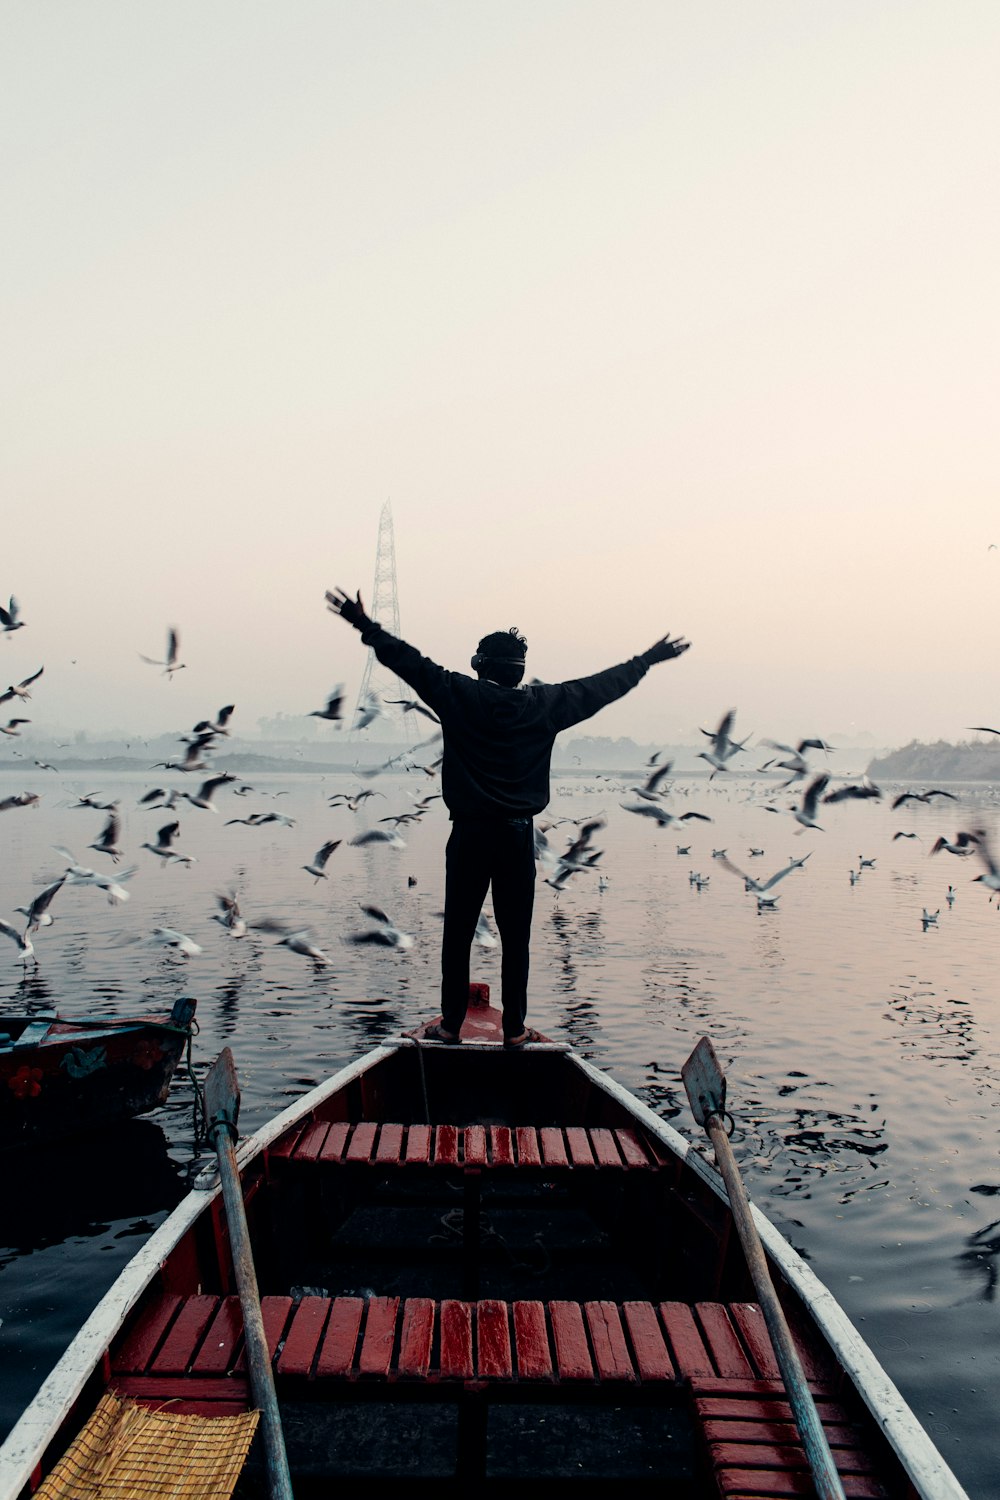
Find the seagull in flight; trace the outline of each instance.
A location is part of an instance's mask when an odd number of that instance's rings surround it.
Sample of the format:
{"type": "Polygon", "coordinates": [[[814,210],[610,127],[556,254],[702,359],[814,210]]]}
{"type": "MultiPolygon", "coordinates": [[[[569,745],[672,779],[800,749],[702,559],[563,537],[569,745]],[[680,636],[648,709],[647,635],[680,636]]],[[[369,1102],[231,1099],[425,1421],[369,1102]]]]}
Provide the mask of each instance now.
{"type": "Polygon", "coordinates": [[[20,726],[31,722],[30,720],[21,718],[13,718],[8,721],[6,726],[0,725],[0,733],[13,737],[17,737],[20,733],[20,726]]]}
{"type": "Polygon", "coordinates": [[[234,939],[246,937],[247,925],[241,915],[237,896],[234,891],[228,894],[216,894],[216,901],[220,910],[211,914],[211,919],[216,921],[229,932],[234,939]]]}
{"type": "MultiPolygon", "coordinates": [[[[148,806],[154,810],[158,809],[173,810],[177,799],[181,794],[176,790],[160,788],[154,788],[143,795],[139,800],[138,806],[148,806]]],[[[100,806],[95,803],[81,803],[80,805],[87,805],[100,806]]]]}
{"type": "Polygon", "coordinates": [[[166,659],[162,661],[150,658],[139,652],[140,658],[146,663],[164,667],[164,673],[171,681],[174,672],[183,668],[187,665],[178,661],[179,641],[178,633],[174,627],[168,628],[166,659]]]}
{"type": "Polygon", "coordinates": [[[833,804],[850,800],[863,800],[880,799],[883,795],[881,790],[866,775],[860,783],[848,783],[823,797],[824,804],[833,804]]]}
{"type": "Polygon", "coordinates": [[[210,745],[214,736],[210,735],[202,735],[187,743],[183,760],[179,762],[166,762],[156,763],[150,768],[176,769],[186,773],[208,771],[211,767],[201,758],[201,752],[210,745]]]}
{"type": "Polygon", "coordinates": [[[176,820],[158,829],[156,842],[145,841],[141,846],[161,858],[164,864],[171,861],[182,863],[191,863],[195,862],[193,857],[175,850],[172,846],[180,827],[179,821],[176,820]]]}
{"type": "Polygon", "coordinates": [[[121,824],[117,812],[112,810],[98,839],[87,846],[110,856],[115,864],[119,863],[122,852],[117,846],[121,830],[121,824]]]}
{"type": "Polygon", "coordinates": [[[119,804],[117,799],[111,802],[98,800],[98,794],[85,794],[78,798],[77,802],[71,805],[71,810],[77,810],[85,808],[108,812],[112,812],[116,810],[119,804]]]}
{"type": "Polygon", "coordinates": [[[16,697],[23,701],[30,699],[31,695],[28,689],[43,673],[44,667],[17,684],[10,685],[4,693],[0,694],[0,705],[16,697]]]}
{"type": "Polygon", "coordinates": [[[826,772],[816,776],[806,789],[803,795],[801,806],[793,811],[793,815],[803,828],[809,828],[823,831],[816,821],[816,812],[818,803],[829,782],[830,778],[826,772]]]}
{"type": "Polygon", "coordinates": [[[790,859],[789,863],[766,880],[760,881],[741,870],[725,855],[718,856],[724,868],[743,879],[745,891],[761,896],[796,869],[800,869],[811,856],[811,852],[798,859],[790,859]]]}
{"type": "Polygon", "coordinates": [[[27,930],[23,933],[17,931],[15,927],[5,921],[0,920],[0,932],[7,936],[16,944],[22,963],[26,965],[31,958],[35,958],[36,966],[38,961],[35,955],[34,948],[27,930]]]}
{"type": "Polygon", "coordinates": [[[199,956],[204,951],[201,947],[185,934],[177,930],[163,927],[154,928],[148,941],[156,945],[169,947],[179,952],[185,957],[199,956]]]}
{"type": "Polygon", "coordinates": [[[105,892],[111,905],[120,904],[129,899],[129,893],[125,888],[124,883],[132,878],[137,871],[137,867],[133,866],[112,876],[102,874],[92,869],[80,866],[71,852],[60,846],[55,846],[57,852],[69,861],[63,878],[65,882],[71,885],[93,885],[105,892]]]}
{"type": "Polygon", "coordinates": [[[301,868],[315,877],[315,882],[323,878],[327,878],[325,867],[330,857],[343,840],[338,840],[327,841],[314,855],[311,863],[301,868]]]}
{"type": "Polygon", "coordinates": [[[708,780],[712,780],[717,772],[728,768],[728,762],[738,753],[743,751],[750,737],[749,735],[741,742],[733,741],[730,734],[735,717],[736,709],[726,712],[715,731],[700,730],[712,741],[712,749],[708,751],[698,752],[698,757],[706,760],[714,768],[708,780]]]}
{"type": "Polygon", "coordinates": [[[934,797],[941,797],[958,800],[956,794],[945,790],[937,789],[931,789],[925,792],[905,792],[897,796],[891,804],[891,809],[894,810],[910,801],[929,804],[934,797]]]}
{"type": "Polygon", "coordinates": [[[362,730],[372,723],[382,712],[382,706],[376,694],[369,693],[363,703],[359,705],[356,718],[352,728],[354,732],[362,730]]]}
{"type": "Polygon", "coordinates": [[[275,812],[253,813],[246,818],[227,819],[225,826],[233,824],[243,824],[256,827],[272,823],[276,823],[288,827],[295,827],[295,819],[275,812]]]}
{"type": "Polygon", "coordinates": [[[661,796],[659,785],[662,780],[669,775],[673,763],[668,761],[652,770],[643,785],[629,788],[631,792],[644,799],[653,800],[661,796]]]}
{"type": "Polygon", "coordinates": [[[339,724],[342,722],[342,710],[344,698],[344,689],[343,684],[338,684],[329,695],[324,709],[311,711],[307,716],[313,716],[339,724]]]}
{"type": "Polygon", "coordinates": [[[494,948],[498,946],[498,940],[492,930],[487,914],[483,910],[479,917],[474,936],[474,940],[477,945],[486,948],[494,948]]]}
{"type": "Polygon", "coordinates": [[[196,793],[181,791],[174,794],[175,797],[188,800],[195,807],[215,813],[219,810],[212,803],[213,794],[219,787],[227,784],[237,779],[233,773],[221,773],[204,782],[196,793]]]}
{"type": "Polygon", "coordinates": [[[360,909],[378,925],[374,928],[350,934],[347,940],[353,944],[373,944],[398,948],[404,950],[413,947],[414,940],[412,936],[401,931],[380,907],[363,904],[360,909]]]}
{"type": "Polygon", "coordinates": [[[403,699],[401,700],[385,700],[387,705],[400,706],[403,711],[404,715],[414,712],[420,713],[435,724],[440,724],[439,718],[429,709],[415,699],[403,699]]]}
{"type": "Polygon", "coordinates": [[[215,721],[202,720],[193,727],[192,733],[196,735],[213,736],[221,735],[229,737],[230,733],[228,724],[236,706],[233,703],[220,708],[215,721]]]}
{"type": "Polygon", "coordinates": [[[820,738],[807,738],[799,741],[798,745],[794,747],[765,738],[762,743],[783,753],[792,758],[785,760],[769,761],[759,769],[764,770],[773,765],[790,773],[788,780],[783,785],[787,787],[809,774],[810,768],[803,752],[809,749],[818,749],[829,753],[833,748],[820,738]]]}
{"type": "Polygon", "coordinates": [[[980,842],[981,833],[959,832],[952,843],[943,835],[939,837],[931,848],[930,854],[933,855],[943,850],[957,856],[964,857],[973,854],[980,842]]]}
{"type": "Polygon", "coordinates": [[[653,802],[635,804],[619,803],[623,809],[637,815],[649,817],[655,820],[658,826],[665,827],[674,822],[688,821],[694,819],[705,821],[713,821],[708,815],[693,811],[689,811],[679,815],[672,814],[665,808],[653,802]]]}
{"type": "Polygon", "coordinates": [[[41,927],[52,925],[54,918],[48,913],[48,908],[56,894],[64,885],[66,877],[64,876],[40,892],[27,907],[15,907],[14,910],[26,917],[26,934],[36,931],[41,927]]]}
{"type": "Polygon", "coordinates": [[[996,893],[1000,892],[1000,867],[993,851],[989,837],[985,829],[977,829],[973,835],[978,853],[986,867],[986,872],[974,878],[974,883],[981,882],[992,892],[996,893]]]}
{"type": "Polygon", "coordinates": [[[288,924],[280,919],[266,918],[252,924],[253,929],[281,935],[276,946],[285,946],[299,955],[310,958],[317,967],[326,967],[329,962],[325,954],[310,941],[311,929],[307,928],[290,930],[288,924]]]}
{"type": "Polygon", "coordinates": [[[0,813],[14,808],[35,805],[40,801],[39,795],[35,793],[24,792],[19,794],[13,794],[0,800],[0,813]]]}
{"type": "Polygon", "coordinates": [[[0,605],[0,633],[10,634],[14,631],[24,627],[25,623],[19,619],[19,607],[15,598],[11,595],[7,609],[0,605]]]}
{"type": "Polygon", "coordinates": [[[350,845],[360,847],[377,843],[384,843],[395,849],[402,849],[406,847],[405,841],[396,832],[379,829],[370,829],[359,834],[350,840],[350,845]]]}

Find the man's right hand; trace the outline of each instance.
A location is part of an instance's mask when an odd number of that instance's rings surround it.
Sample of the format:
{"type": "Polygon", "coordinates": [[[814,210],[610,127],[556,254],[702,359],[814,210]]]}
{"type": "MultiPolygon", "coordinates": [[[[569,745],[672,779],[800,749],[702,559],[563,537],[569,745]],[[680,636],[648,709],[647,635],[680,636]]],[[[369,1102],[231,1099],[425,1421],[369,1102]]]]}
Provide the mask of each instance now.
{"type": "Polygon", "coordinates": [[[690,643],[682,637],[672,638],[668,634],[641,655],[648,665],[656,664],[673,659],[682,654],[689,649],[690,643]]]}
{"type": "Polygon", "coordinates": [[[354,600],[341,588],[337,588],[335,593],[328,590],[325,595],[328,609],[343,618],[358,631],[362,631],[372,623],[365,611],[359,590],[354,600]]]}

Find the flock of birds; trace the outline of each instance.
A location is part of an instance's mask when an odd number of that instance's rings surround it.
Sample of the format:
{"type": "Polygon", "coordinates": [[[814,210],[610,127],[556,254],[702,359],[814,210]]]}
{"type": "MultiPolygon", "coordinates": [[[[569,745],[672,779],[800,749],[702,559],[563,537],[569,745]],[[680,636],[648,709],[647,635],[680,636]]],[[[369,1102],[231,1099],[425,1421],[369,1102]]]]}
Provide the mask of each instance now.
{"type": "MultiPolygon", "coordinates": [[[[129,884],[140,869],[136,863],[118,870],[123,856],[121,799],[107,800],[95,792],[80,796],[71,807],[102,812],[106,817],[98,835],[86,846],[111,862],[108,870],[87,867],[64,845],[53,846],[65,864],[62,872],[31,899],[12,911],[24,919],[20,926],[0,918],[0,933],[12,940],[22,963],[39,962],[32,938],[56,921],[51,909],[56,896],[67,887],[92,886],[103,892],[112,906],[129,901],[129,884]]],[[[235,704],[227,704],[211,719],[200,720],[181,740],[178,756],[149,767],[200,777],[192,789],[181,785],[153,787],[138,798],[139,809],[173,812],[184,806],[217,815],[219,796],[225,788],[240,798],[251,795],[255,789],[231,772],[213,772],[210,755],[230,733],[235,704]]],[[[330,962],[307,928],[279,917],[267,916],[248,922],[241,912],[237,892],[215,893],[216,908],[210,915],[235,940],[255,930],[275,936],[279,945],[323,967],[330,962]]],[[[434,792],[413,799],[410,808],[380,818],[347,840],[349,846],[385,845],[398,850],[406,847],[398,829],[421,820],[441,794],[434,792]]],[[[370,925],[347,935],[347,943],[407,949],[413,945],[413,937],[402,931],[382,908],[369,902],[359,904],[370,925]]],[[[165,865],[191,866],[196,858],[179,845],[181,821],[176,815],[138,845],[165,865]]],[[[146,941],[194,958],[203,948],[182,930],[156,926],[146,938],[125,938],[126,942],[146,941]]],[[[225,819],[225,826],[240,824],[253,828],[295,827],[295,819],[268,808],[225,819]]],[[[171,627],[163,659],[140,654],[142,661],[161,668],[168,680],[187,665],[179,659],[179,633],[171,627]]],[[[327,865],[344,838],[326,839],[302,868],[316,883],[327,878],[327,865]]],[[[355,813],[380,792],[361,786],[352,794],[338,793],[328,799],[329,806],[355,813]]],[[[0,694],[0,702],[27,703],[45,668],[40,668],[0,694]]],[[[27,791],[0,797],[0,813],[39,805],[42,794],[27,791]]],[[[339,723],[343,713],[343,687],[336,687],[314,716],[339,723]]],[[[8,634],[25,626],[13,597],[6,609],[0,606],[0,633],[8,634]]],[[[360,708],[355,728],[366,727],[388,707],[372,694],[360,708]]],[[[16,739],[31,719],[19,715],[0,726],[0,732],[16,739]]],[[[406,761],[408,769],[415,768],[409,751],[362,775],[372,776],[406,761]]],[[[404,713],[417,712],[439,722],[422,704],[406,699],[398,701],[404,713]]],[[[477,941],[488,947],[497,943],[484,917],[477,932],[477,941]]],[[[418,769],[433,777],[440,766],[440,758],[418,769]]],[[[57,767],[35,760],[36,768],[55,772],[57,767]]]]}
{"type": "MultiPolygon", "coordinates": [[[[228,703],[181,738],[179,755],[150,767],[199,778],[193,785],[154,786],[138,799],[139,809],[175,814],[138,846],[166,866],[191,866],[195,858],[180,845],[180,807],[217,815],[222,792],[244,799],[255,790],[231,771],[213,771],[211,755],[230,734],[235,705],[228,703]]],[[[89,868],[65,845],[53,846],[64,863],[62,872],[12,913],[24,918],[20,926],[0,918],[0,932],[14,944],[22,963],[39,962],[32,938],[53,924],[52,903],[66,887],[93,886],[114,906],[125,903],[139,864],[118,868],[123,858],[121,803],[88,792],[72,806],[104,813],[103,827],[87,847],[109,863],[110,868],[89,868]]],[[[880,801],[885,794],[866,777],[837,778],[810,765],[809,753],[829,754],[832,747],[815,736],[791,745],[767,739],[759,743],[774,753],[755,772],[770,778],[764,810],[794,820],[797,832],[822,831],[827,808],[850,800],[880,801]],[[795,800],[778,806],[777,795],[795,788],[795,800]]],[[[535,851],[542,878],[558,894],[581,875],[596,875],[601,891],[608,884],[595,838],[608,824],[603,815],[572,819],[548,817],[536,821],[535,851]],[[568,844],[559,852],[551,838],[562,823],[573,825],[568,844]]],[[[713,821],[708,813],[693,809],[677,812],[668,804],[672,793],[684,791],[672,777],[673,765],[658,752],[649,758],[642,781],[629,787],[609,776],[601,779],[629,795],[619,806],[657,829],[713,821]]],[[[233,940],[257,930],[275,937],[278,944],[323,968],[330,962],[308,928],[282,917],[264,916],[249,922],[241,912],[237,892],[215,893],[212,917],[233,940]]],[[[421,772],[432,780],[439,773],[441,755],[424,764],[419,752],[441,745],[437,718],[416,699],[380,700],[372,693],[360,706],[353,728],[366,728],[390,705],[438,725],[431,737],[358,775],[370,780],[387,771],[421,772]]],[[[377,818],[346,841],[348,847],[383,846],[399,851],[407,846],[399,830],[419,823],[442,794],[437,790],[409,798],[409,806],[377,818]]],[[[929,853],[976,858],[985,868],[976,878],[993,894],[1000,893],[1000,867],[985,829],[978,827],[937,837],[929,853]]],[[[713,730],[702,730],[710,745],[698,754],[711,768],[708,782],[742,767],[752,736],[734,737],[735,710],[730,710],[713,730]]],[[[795,871],[804,870],[811,853],[792,859],[766,878],[746,873],[721,849],[711,850],[723,869],[741,879],[760,912],[775,910],[780,896],[775,888],[795,871]]],[[[360,908],[370,925],[346,936],[349,943],[406,950],[415,942],[380,906],[365,902],[360,908]]],[[[156,927],[145,937],[123,939],[169,948],[187,958],[203,951],[193,938],[174,928],[156,927]]],[[[365,785],[328,797],[328,806],[357,815],[383,793],[365,785]]],[[[328,878],[328,864],[346,839],[327,838],[301,868],[315,884],[328,878]]],[[[294,827],[296,820],[269,808],[227,818],[224,826],[294,827]]],[[[893,810],[957,799],[951,790],[932,788],[899,793],[890,803],[893,810]]],[[[169,679],[182,668],[177,630],[170,628],[163,658],[141,656],[169,679]]],[[[45,669],[41,667],[0,693],[0,704],[27,705],[45,669]]],[[[311,715],[340,726],[344,721],[344,688],[339,684],[311,715]]],[[[0,797],[0,814],[37,805],[41,794],[27,791],[0,797]]],[[[0,610],[0,633],[9,635],[25,626],[14,598],[0,610]]],[[[16,739],[31,719],[18,715],[0,725],[0,733],[16,739]]],[[[490,948],[498,942],[484,913],[476,933],[476,942],[490,948]]],[[[876,860],[859,856],[858,869],[849,871],[852,885],[876,860]]],[[[691,869],[688,881],[702,891],[710,877],[691,869]]],[[[924,930],[936,923],[939,913],[923,909],[924,930]]],[[[900,829],[893,839],[918,839],[915,831],[900,829]]],[[[691,844],[677,844],[677,855],[690,855],[691,844]]],[[[763,848],[751,847],[749,858],[763,858],[763,848]]],[[[36,760],[36,767],[53,772],[57,768],[36,760]]],[[[947,899],[952,905],[955,889],[949,885],[947,899]]],[[[1000,733],[979,725],[980,732],[1000,733]]]]}

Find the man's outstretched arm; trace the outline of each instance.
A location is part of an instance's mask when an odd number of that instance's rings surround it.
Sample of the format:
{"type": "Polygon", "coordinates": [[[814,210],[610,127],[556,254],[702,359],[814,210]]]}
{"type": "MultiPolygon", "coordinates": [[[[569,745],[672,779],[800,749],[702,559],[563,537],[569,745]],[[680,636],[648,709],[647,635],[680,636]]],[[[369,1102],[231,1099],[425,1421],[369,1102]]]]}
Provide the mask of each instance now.
{"type": "Polygon", "coordinates": [[[559,684],[553,689],[552,719],[559,728],[566,728],[587,718],[633,689],[652,665],[675,659],[688,650],[690,643],[683,637],[673,638],[668,634],[656,642],[649,649],[617,667],[610,668],[593,676],[559,684]]]}
{"type": "Polygon", "coordinates": [[[326,591],[327,608],[345,620],[361,634],[362,642],[373,650],[379,661],[412,687],[429,706],[440,712],[442,699],[449,675],[446,671],[407,643],[390,634],[368,616],[358,591],[353,599],[346,591],[338,587],[335,592],[326,591]]]}

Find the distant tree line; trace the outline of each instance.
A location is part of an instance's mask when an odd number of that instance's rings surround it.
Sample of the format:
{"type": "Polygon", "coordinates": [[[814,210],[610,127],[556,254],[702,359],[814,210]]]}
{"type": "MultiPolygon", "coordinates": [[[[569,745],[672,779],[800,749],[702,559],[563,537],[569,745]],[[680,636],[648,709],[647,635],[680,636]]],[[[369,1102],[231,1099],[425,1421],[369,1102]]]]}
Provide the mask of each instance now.
{"type": "Polygon", "coordinates": [[[1000,781],[1000,738],[992,740],[953,744],[942,741],[927,744],[915,741],[873,760],[868,767],[868,773],[872,780],[910,780],[921,781],[944,780],[964,780],[1000,781]]]}

